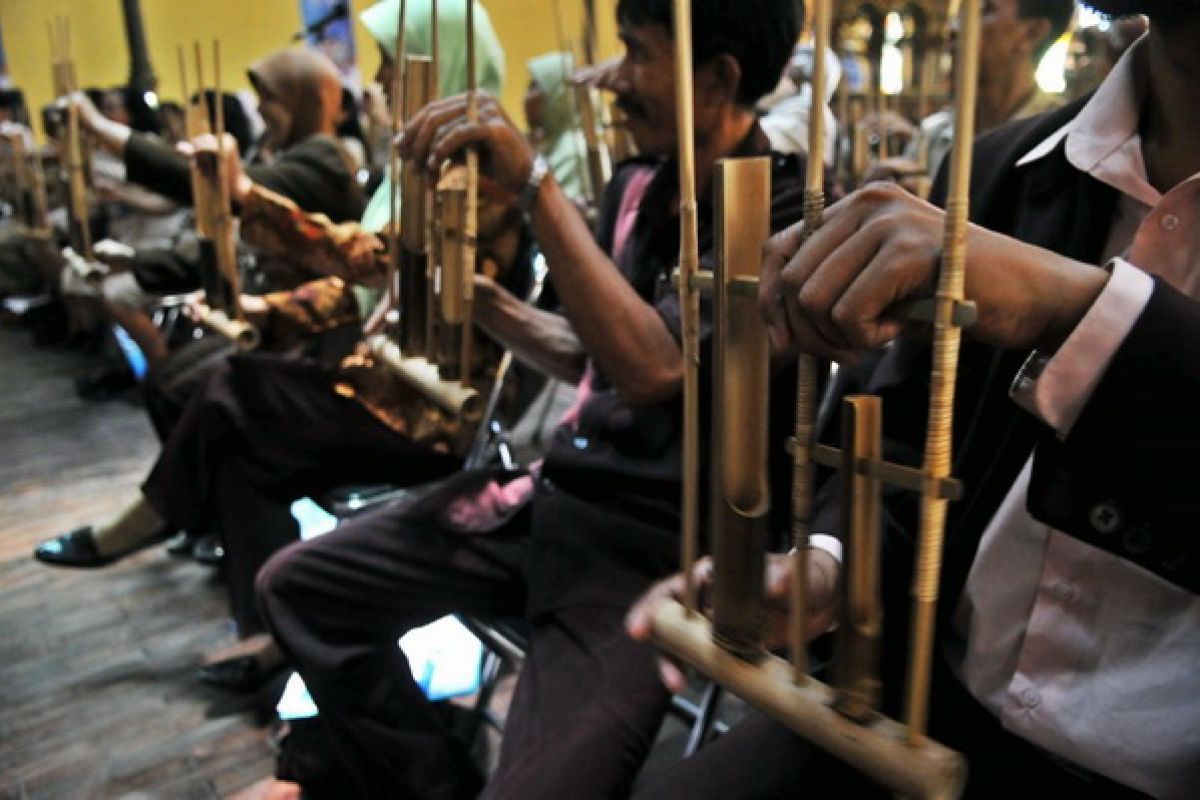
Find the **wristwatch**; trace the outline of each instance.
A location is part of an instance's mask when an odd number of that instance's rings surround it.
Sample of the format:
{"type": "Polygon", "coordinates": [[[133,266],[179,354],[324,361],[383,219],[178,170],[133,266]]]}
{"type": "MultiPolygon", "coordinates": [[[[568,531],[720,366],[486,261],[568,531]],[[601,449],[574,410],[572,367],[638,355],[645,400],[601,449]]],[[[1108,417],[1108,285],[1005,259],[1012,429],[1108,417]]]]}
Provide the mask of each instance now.
{"type": "Polygon", "coordinates": [[[529,175],[517,198],[517,206],[525,217],[529,215],[537,198],[541,186],[549,170],[548,164],[541,154],[536,154],[529,175]]]}

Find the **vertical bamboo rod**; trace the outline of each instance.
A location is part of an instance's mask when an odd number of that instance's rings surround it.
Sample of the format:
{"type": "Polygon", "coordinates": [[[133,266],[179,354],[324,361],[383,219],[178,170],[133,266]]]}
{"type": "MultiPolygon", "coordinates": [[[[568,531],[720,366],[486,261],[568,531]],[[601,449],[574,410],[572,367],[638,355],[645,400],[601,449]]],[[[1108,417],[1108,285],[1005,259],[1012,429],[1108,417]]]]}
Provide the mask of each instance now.
{"type": "Polygon", "coordinates": [[[396,38],[393,55],[393,61],[390,126],[386,172],[389,189],[389,214],[387,234],[387,242],[390,256],[386,278],[386,301],[391,312],[396,314],[399,310],[398,283],[401,266],[401,251],[398,227],[400,212],[399,206],[400,188],[400,164],[395,142],[399,132],[403,102],[403,75],[405,64],[406,22],[407,0],[400,0],[398,13],[396,38]]]}
{"type": "MultiPolygon", "coordinates": [[[[461,381],[464,386],[470,386],[472,357],[473,327],[474,276],[477,249],[479,156],[478,146],[467,148],[466,157],[467,176],[465,214],[462,236],[462,283],[464,315],[461,336],[461,381]]],[[[467,70],[467,120],[470,125],[477,124],[479,119],[477,89],[476,56],[475,0],[466,0],[467,70]]]]}
{"type": "MultiPolygon", "coordinates": [[[[802,684],[808,680],[807,630],[809,614],[808,601],[808,545],[811,532],[813,467],[810,450],[815,441],[815,422],[817,402],[818,362],[813,356],[802,352],[798,357],[798,374],[793,455],[792,514],[792,571],[791,657],[795,683],[802,684]]],[[[830,0],[816,0],[813,4],[813,69],[811,91],[813,109],[809,116],[809,137],[804,196],[804,236],[810,236],[820,225],[825,202],[824,191],[824,170],[825,118],[815,99],[824,96],[827,78],[826,57],[829,48],[832,14],[830,0]]]]}
{"type": "Polygon", "coordinates": [[[215,103],[213,124],[217,145],[217,220],[216,239],[213,243],[217,256],[217,268],[228,292],[226,314],[234,321],[245,321],[241,306],[240,283],[232,218],[231,198],[227,181],[227,166],[225,162],[225,125],[220,48],[219,40],[214,39],[212,43],[213,74],[215,103]]]}
{"type": "Polygon", "coordinates": [[[186,67],[186,59],[182,45],[177,45],[176,50],[182,96],[185,115],[184,121],[185,127],[185,136],[190,140],[195,134],[193,128],[193,116],[191,109],[190,95],[186,67]]]}
{"type": "Polygon", "coordinates": [[[936,296],[937,309],[934,323],[933,364],[924,468],[929,484],[922,496],[917,562],[913,582],[913,617],[905,701],[905,717],[911,742],[919,742],[927,728],[931,666],[947,501],[935,495],[933,482],[950,475],[953,401],[961,330],[952,320],[953,307],[963,299],[969,188],[977,86],[980,27],[980,3],[961,3],[961,26],[956,68],[955,132],[946,209],[943,252],[936,296]]]}
{"type": "MultiPolygon", "coordinates": [[[[560,0],[551,0],[552,11],[554,20],[557,44],[561,57],[564,74],[570,82],[570,45],[566,38],[560,0]]],[[[567,96],[571,117],[585,137],[586,132],[583,126],[581,108],[577,91],[568,85],[567,96]]],[[[581,140],[579,136],[573,136],[575,156],[582,174],[589,175],[589,163],[586,142],[581,140]]],[[[598,203],[598,193],[590,185],[587,200],[592,207],[596,207],[598,203]]]]}
{"type": "MultiPolygon", "coordinates": [[[[425,332],[424,341],[427,355],[432,359],[437,351],[438,335],[437,327],[438,319],[436,284],[441,249],[437,239],[437,216],[438,210],[436,181],[426,181],[425,206],[424,212],[426,256],[425,261],[425,278],[423,290],[425,332]]],[[[440,40],[438,0],[430,0],[430,65],[426,97],[433,101],[440,99],[440,40]]],[[[414,298],[414,302],[422,302],[421,298],[414,298]]]]}
{"type": "Polygon", "coordinates": [[[681,565],[685,576],[685,607],[690,613],[696,610],[696,588],[692,574],[698,548],[699,482],[699,294],[694,284],[699,262],[698,244],[693,111],[693,86],[690,0],[673,0],[673,21],[676,115],[677,119],[680,229],[679,286],[682,322],[682,345],[684,365],[683,420],[681,565]]]}

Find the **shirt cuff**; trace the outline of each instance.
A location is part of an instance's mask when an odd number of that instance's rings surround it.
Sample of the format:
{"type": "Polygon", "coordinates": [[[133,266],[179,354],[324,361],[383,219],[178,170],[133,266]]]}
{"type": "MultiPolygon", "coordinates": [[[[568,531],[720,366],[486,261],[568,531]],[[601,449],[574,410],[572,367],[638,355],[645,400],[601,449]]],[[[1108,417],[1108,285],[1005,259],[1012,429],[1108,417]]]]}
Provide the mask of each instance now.
{"type": "Polygon", "coordinates": [[[837,561],[840,566],[843,562],[843,546],[841,541],[837,538],[833,536],[825,534],[811,534],[808,540],[809,548],[821,550],[829,554],[837,561]]]}
{"type": "Polygon", "coordinates": [[[1106,267],[1112,276],[1091,307],[1057,352],[1048,355],[1034,350],[1020,370],[1010,390],[1011,396],[1018,404],[1053,428],[1060,438],[1067,437],[1111,361],[1147,304],[1153,289],[1153,282],[1149,275],[1120,259],[1115,259],[1106,267]]]}

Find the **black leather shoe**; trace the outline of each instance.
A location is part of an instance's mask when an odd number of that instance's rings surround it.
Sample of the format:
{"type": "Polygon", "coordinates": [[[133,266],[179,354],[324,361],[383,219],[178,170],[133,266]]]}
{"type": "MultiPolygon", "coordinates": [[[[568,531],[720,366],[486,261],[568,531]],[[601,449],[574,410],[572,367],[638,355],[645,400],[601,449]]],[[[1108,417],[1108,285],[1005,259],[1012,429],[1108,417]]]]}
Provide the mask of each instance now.
{"type": "Polygon", "coordinates": [[[281,663],[270,669],[264,669],[259,660],[252,654],[228,659],[203,666],[198,671],[198,677],[204,683],[227,690],[246,693],[255,691],[263,686],[284,667],[281,663]]]}
{"type": "Polygon", "coordinates": [[[225,558],[225,550],[217,534],[206,534],[195,539],[192,546],[191,555],[198,562],[210,566],[219,566],[225,558]]]}
{"type": "Polygon", "coordinates": [[[93,568],[105,566],[115,561],[117,557],[100,555],[95,541],[92,526],[83,526],[42,543],[34,550],[34,558],[49,565],[85,568],[93,568]]]}
{"type": "Polygon", "coordinates": [[[41,543],[34,551],[34,558],[48,565],[79,568],[97,568],[109,565],[143,548],[166,538],[172,532],[166,528],[148,539],[132,547],[107,555],[100,553],[96,544],[92,526],[84,526],[41,543]]]}

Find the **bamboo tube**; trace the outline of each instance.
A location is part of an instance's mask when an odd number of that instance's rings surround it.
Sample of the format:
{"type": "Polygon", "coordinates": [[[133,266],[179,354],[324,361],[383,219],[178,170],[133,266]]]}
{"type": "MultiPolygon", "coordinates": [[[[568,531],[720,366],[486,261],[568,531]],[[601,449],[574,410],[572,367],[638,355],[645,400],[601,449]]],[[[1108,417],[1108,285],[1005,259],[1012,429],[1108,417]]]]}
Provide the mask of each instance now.
{"type": "Polygon", "coordinates": [[[224,311],[203,305],[198,321],[204,326],[216,332],[223,337],[234,343],[237,349],[244,351],[255,349],[261,342],[261,336],[257,328],[244,320],[232,319],[224,311]]]}
{"type": "MultiPolygon", "coordinates": [[[[428,261],[429,229],[428,206],[429,182],[421,165],[407,162],[400,167],[400,205],[399,242],[403,257],[399,274],[400,294],[403,305],[401,316],[401,345],[407,355],[430,355],[434,345],[429,337],[426,299],[430,291],[428,261]]],[[[425,56],[407,55],[405,59],[402,115],[411,120],[429,101],[431,59],[425,56]]]]}
{"type": "Polygon", "coordinates": [[[763,576],[768,538],[770,495],[768,464],[770,357],[765,321],[758,311],[756,294],[739,290],[742,281],[756,282],[762,268],[762,244],[770,234],[770,158],[721,159],[716,168],[717,259],[714,274],[714,422],[711,446],[711,526],[714,554],[713,589],[713,636],[723,648],[750,661],[762,656],[766,622],[763,576]]]}
{"type": "Polygon", "coordinates": [[[219,40],[213,39],[212,46],[215,106],[214,113],[214,132],[217,146],[216,177],[214,204],[214,242],[217,272],[223,292],[223,309],[230,318],[240,322],[245,320],[241,308],[241,285],[237,261],[236,242],[232,216],[232,205],[227,179],[227,168],[224,136],[225,132],[224,105],[222,98],[222,78],[219,40]]]}
{"type": "MultiPolygon", "coordinates": [[[[406,164],[401,167],[400,220],[400,239],[402,248],[411,253],[426,253],[426,232],[427,226],[425,201],[427,190],[427,181],[421,165],[406,164]]],[[[406,55],[403,73],[404,89],[404,101],[401,112],[406,120],[413,117],[432,100],[429,94],[429,74],[432,63],[430,56],[406,55]]]]}
{"type": "Polygon", "coordinates": [[[393,64],[390,120],[391,124],[386,172],[389,189],[389,217],[387,233],[388,252],[390,256],[386,278],[386,301],[391,309],[399,309],[398,284],[402,261],[401,249],[398,226],[400,219],[400,168],[396,142],[399,133],[400,119],[403,108],[403,73],[405,65],[406,21],[407,0],[400,0],[398,12],[397,34],[393,56],[393,64]]]}
{"type": "Polygon", "coordinates": [[[855,396],[844,399],[841,471],[844,489],[842,499],[843,526],[846,547],[841,580],[842,622],[838,629],[833,665],[834,681],[837,692],[836,707],[839,712],[856,721],[865,721],[876,711],[880,692],[879,669],[879,648],[883,612],[880,599],[880,553],[881,481],[858,466],[863,463],[880,460],[882,453],[882,402],[878,396],[855,396]]]}

